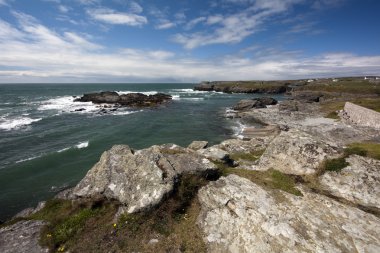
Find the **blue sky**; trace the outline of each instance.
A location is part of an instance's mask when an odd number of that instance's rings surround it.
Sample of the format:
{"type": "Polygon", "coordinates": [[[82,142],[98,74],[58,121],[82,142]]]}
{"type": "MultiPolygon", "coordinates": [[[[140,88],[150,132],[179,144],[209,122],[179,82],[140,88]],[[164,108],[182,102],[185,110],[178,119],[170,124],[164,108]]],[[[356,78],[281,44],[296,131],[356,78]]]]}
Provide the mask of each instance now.
{"type": "Polygon", "coordinates": [[[380,1],[376,0],[202,0],[189,1],[175,0],[150,1],[96,0],[0,0],[0,82],[197,82],[203,80],[265,80],[362,75],[380,75],[380,1]]]}

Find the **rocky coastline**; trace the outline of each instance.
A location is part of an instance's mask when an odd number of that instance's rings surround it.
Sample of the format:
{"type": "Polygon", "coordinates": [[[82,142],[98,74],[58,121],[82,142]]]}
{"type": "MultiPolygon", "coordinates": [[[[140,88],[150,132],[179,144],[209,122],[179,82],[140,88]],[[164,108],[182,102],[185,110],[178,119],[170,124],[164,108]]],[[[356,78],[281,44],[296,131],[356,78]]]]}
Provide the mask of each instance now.
{"type": "MultiPolygon", "coordinates": [[[[50,251],[71,252],[162,252],[380,252],[380,131],[372,124],[361,124],[353,115],[352,107],[341,107],[341,102],[349,99],[359,104],[357,95],[334,95],[330,92],[313,91],[299,91],[287,100],[279,102],[269,98],[240,101],[233,109],[231,118],[248,121],[253,119],[267,126],[265,134],[256,129],[244,132],[242,139],[229,139],[213,146],[204,141],[195,141],[185,148],[174,144],[158,145],[136,151],[125,145],[118,145],[103,153],[99,161],[75,187],[58,194],[55,199],[39,205],[38,209],[28,209],[17,215],[14,220],[0,226],[0,252],[46,252],[50,251]],[[52,217],[58,212],[65,213],[60,217],[52,217]],[[21,235],[25,240],[19,241],[21,235]]],[[[374,102],[368,96],[361,103],[374,102]]],[[[107,92],[106,96],[117,100],[115,95],[107,92]]],[[[368,117],[378,117],[374,110],[368,117]]]]}

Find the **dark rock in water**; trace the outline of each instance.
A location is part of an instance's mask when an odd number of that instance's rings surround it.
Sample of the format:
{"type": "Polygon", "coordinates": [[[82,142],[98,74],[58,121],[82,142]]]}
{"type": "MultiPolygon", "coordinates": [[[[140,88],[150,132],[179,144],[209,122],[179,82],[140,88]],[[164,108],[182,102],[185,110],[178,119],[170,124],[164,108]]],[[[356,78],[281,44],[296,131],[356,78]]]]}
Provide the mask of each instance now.
{"type": "Polygon", "coordinates": [[[87,110],[84,108],[80,108],[78,109],[73,110],[77,112],[83,111],[87,110]]]}
{"type": "Polygon", "coordinates": [[[269,97],[261,97],[263,98],[249,99],[245,99],[238,102],[238,104],[233,107],[234,110],[238,110],[238,111],[251,109],[254,108],[266,108],[267,105],[273,105],[277,104],[277,100],[274,99],[269,97]]]}
{"type": "Polygon", "coordinates": [[[194,90],[205,91],[213,91],[214,89],[214,85],[209,82],[203,82],[199,84],[194,87],[194,90]]]}
{"type": "Polygon", "coordinates": [[[143,107],[147,107],[159,105],[172,99],[170,95],[159,93],[152,95],[147,95],[140,93],[132,93],[120,95],[116,92],[107,91],[105,92],[85,94],[81,97],[74,101],[83,102],[103,103],[110,104],[117,104],[121,106],[143,107]]]}

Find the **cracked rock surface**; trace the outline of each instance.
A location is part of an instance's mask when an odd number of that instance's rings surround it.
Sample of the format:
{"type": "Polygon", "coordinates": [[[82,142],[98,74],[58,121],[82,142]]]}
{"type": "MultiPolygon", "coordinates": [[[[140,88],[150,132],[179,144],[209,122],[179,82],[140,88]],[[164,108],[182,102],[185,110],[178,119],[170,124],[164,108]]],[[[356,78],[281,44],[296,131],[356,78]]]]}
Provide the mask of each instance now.
{"type": "Polygon", "coordinates": [[[235,175],[230,175],[208,185],[202,188],[199,193],[199,198],[202,208],[198,223],[205,235],[204,239],[208,246],[210,252],[309,252],[380,252],[380,220],[375,216],[353,207],[344,205],[325,196],[303,191],[303,197],[296,196],[279,190],[266,190],[248,180],[235,175]]]}

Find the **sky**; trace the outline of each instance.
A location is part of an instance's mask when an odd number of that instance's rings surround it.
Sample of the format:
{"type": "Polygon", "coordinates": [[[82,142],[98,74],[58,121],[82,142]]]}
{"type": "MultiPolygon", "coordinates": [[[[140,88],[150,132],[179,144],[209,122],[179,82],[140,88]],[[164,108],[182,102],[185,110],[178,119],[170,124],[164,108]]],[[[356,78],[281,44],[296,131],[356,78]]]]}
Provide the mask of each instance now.
{"type": "Polygon", "coordinates": [[[373,75],[380,75],[380,0],[191,0],[136,0],[130,1],[114,0],[0,0],[0,83],[43,82],[193,82],[213,80],[270,80],[373,75]]]}

